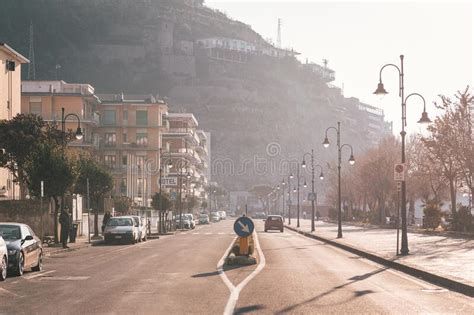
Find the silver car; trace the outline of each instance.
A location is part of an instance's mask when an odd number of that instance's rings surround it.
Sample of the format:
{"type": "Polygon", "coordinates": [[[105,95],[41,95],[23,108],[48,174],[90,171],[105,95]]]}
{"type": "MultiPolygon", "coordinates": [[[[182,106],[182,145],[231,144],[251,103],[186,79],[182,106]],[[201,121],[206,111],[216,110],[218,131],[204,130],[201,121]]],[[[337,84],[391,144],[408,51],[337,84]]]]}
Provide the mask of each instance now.
{"type": "Polygon", "coordinates": [[[8,262],[8,253],[7,249],[6,244],[2,236],[0,234],[0,281],[4,281],[5,280],[7,276],[8,262]]]}

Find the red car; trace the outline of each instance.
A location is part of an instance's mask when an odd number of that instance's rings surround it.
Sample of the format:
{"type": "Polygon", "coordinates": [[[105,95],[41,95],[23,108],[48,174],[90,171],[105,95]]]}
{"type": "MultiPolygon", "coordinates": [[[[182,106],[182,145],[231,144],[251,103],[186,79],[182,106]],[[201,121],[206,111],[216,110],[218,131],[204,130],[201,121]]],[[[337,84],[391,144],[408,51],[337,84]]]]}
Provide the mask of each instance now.
{"type": "Polygon", "coordinates": [[[278,230],[281,232],[283,232],[284,231],[283,220],[282,216],[278,215],[270,215],[266,218],[265,222],[265,226],[264,229],[266,233],[269,230],[278,230]]]}

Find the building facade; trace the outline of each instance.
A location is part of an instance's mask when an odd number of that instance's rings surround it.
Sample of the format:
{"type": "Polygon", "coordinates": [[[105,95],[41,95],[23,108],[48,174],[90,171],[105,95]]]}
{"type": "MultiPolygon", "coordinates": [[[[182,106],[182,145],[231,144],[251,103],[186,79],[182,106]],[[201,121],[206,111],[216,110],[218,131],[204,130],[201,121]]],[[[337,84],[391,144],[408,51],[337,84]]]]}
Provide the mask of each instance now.
{"type": "MultiPolygon", "coordinates": [[[[11,119],[21,112],[21,65],[30,62],[26,58],[17,52],[12,48],[6,44],[0,42],[0,120],[11,119]]],[[[6,169],[0,167],[0,198],[13,199],[18,199],[20,196],[19,186],[14,181],[13,175],[6,169]]]]}
{"type": "Polygon", "coordinates": [[[98,130],[99,144],[98,158],[112,174],[114,179],[114,195],[122,195],[131,198],[137,206],[150,207],[152,195],[159,190],[159,170],[161,162],[160,149],[162,145],[162,133],[168,130],[166,119],[168,108],[167,103],[150,96],[101,95],[102,102],[99,107],[100,123],[98,130]]]}

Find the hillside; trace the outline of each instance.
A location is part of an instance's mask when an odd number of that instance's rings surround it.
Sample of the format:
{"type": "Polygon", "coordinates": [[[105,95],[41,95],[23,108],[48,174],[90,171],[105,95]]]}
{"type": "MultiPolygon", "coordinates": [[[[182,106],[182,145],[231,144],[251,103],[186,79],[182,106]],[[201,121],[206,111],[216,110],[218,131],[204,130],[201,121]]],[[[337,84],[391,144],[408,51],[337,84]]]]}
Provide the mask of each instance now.
{"type": "Polygon", "coordinates": [[[231,189],[244,189],[253,184],[266,182],[280,177],[280,160],[295,157],[301,158],[302,153],[313,146],[322,164],[328,158],[334,161],[334,152],[322,151],[320,144],[326,127],[341,120],[350,122],[343,132],[343,139],[349,139],[358,152],[370,144],[368,137],[378,137],[370,134],[357,118],[357,102],[342,97],[339,89],[327,87],[327,81],[291,56],[278,58],[256,53],[249,54],[231,53],[232,58],[244,58],[238,62],[219,56],[214,58],[196,41],[204,38],[222,37],[240,40],[263,49],[272,49],[261,36],[245,24],[228,18],[223,14],[202,5],[202,1],[184,0],[3,0],[0,6],[0,40],[8,43],[27,56],[29,47],[29,25],[33,23],[36,66],[36,79],[62,79],[66,81],[92,84],[98,93],[151,93],[166,97],[173,109],[194,112],[200,123],[200,127],[212,132],[212,152],[213,178],[231,189]],[[266,154],[267,144],[279,143],[281,154],[274,156],[266,154]]]}

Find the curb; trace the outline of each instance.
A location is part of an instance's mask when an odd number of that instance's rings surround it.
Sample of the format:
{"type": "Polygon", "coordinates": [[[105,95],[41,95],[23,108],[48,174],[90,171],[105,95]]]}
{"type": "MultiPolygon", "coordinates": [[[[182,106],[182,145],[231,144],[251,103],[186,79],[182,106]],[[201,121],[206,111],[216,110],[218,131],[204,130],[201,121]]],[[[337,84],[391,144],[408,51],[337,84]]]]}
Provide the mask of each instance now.
{"type": "MultiPolygon", "coordinates": [[[[44,257],[50,257],[59,254],[67,252],[71,252],[75,251],[92,246],[92,243],[90,244],[79,245],[77,246],[65,249],[61,248],[56,249],[58,250],[44,251],[44,257]]],[[[47,246],[46,248],[48,248],[47,246]]]]}
{"type": "Polygon", "coordinates": [[[470,297],[474,297],[474,287],[464,283],[460,282],[409,266],[387,259],[351,246],[330,240],[304,231],[298,230],[296,228],[285,225],[285,227],[306,237],[318,240],[331,245],[342,249],[380,264],[394,269],[431,283],[462,294],[466,295],[470,297]]]}

